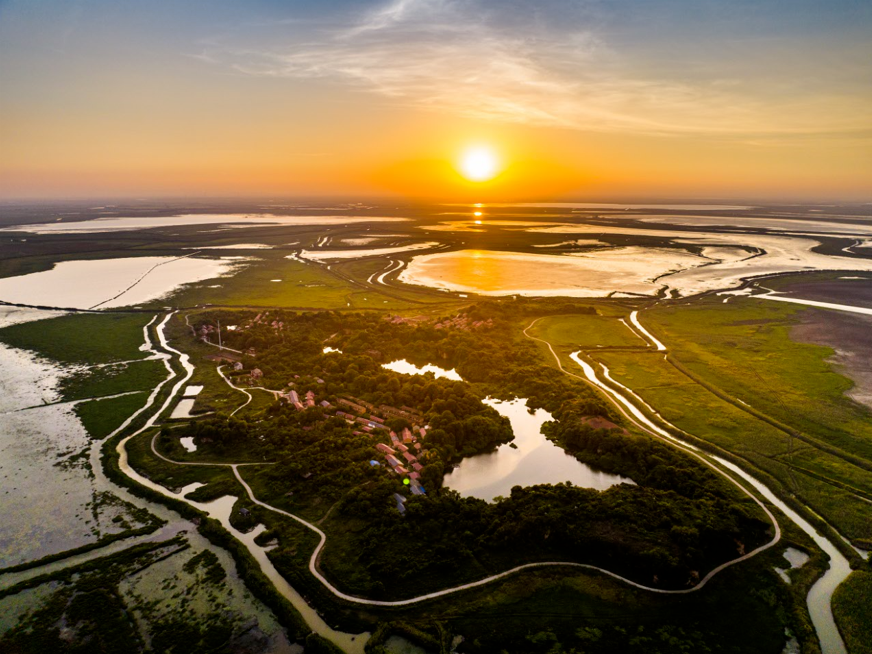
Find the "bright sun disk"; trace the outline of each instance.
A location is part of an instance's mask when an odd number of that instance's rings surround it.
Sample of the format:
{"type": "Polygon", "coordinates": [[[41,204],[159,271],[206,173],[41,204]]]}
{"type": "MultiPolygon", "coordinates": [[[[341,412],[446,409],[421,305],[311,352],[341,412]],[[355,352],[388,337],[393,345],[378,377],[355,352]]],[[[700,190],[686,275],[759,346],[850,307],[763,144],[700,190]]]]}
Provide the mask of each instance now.
{"type": "Polygon", "coordinates": [[[495,177],[498,172],[498,164],[496,156],[489,148],[483,147],[476,147],[468,150],[463,154],[460,164],[460,171],[468,180],[478,182],[487,181],[495,177]]]}

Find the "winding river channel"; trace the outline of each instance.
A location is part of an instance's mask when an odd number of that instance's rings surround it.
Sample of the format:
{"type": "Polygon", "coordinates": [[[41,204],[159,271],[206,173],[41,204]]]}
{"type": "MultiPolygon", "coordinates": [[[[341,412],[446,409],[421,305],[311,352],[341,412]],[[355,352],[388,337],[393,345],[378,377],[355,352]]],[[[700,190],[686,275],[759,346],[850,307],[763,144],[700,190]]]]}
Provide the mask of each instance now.
{"type": "MultiPolygon", "coordinates": [[[[680,445],[683,449],[692,450],[697,457],[703,460],[710,458],[739,477],[752,486],[812,539],[830,558],[829,568],[810,590],[807,597],[807,606],[824,654],[848,654],[836,624],[831,607],[832,595],[838,585],[852,572],[848,560],[831,541],[822,535],[809,523],[776,496],[767,486],[739,467],[719,457],[703,454],[695,447],[677,438],[657,425],[640,410],[636,403],[642,404],[651,411],[665,424],[680,433],[680,429],[670,423],[652,409],[632,391],[611,379],[608,369],[602,363],[603,376],[620,389],[618,390],[598,376],[594,368],[580,356],[580,352],[571,353],[571,359],[581,367],[585,379],[605,393],[622,414],[645,431],[680,445]]],[[[645,330],[638,321],[638,316],[635,311],[632,320],[634,325],[650,338],[654,347],[660,350],[666,348],[645,330]]]]}
{"type": "MultiPolygon", "coordinates": [[[[168,374],[153,391],[145,405],[114,433],[120,433],[139,416],[151,413],[143,426],[119,442],[117,448],[120,469],[135,482],[175,500],[180,500],[216,519],[245,546],[280,593],[292,603],[312,630],[351,654],[362,654],[369,633],[353,634],[333,629],[277,571],[267,556],[267,550],[253,541],[265,529],[262,525],[247,533],[238,532],[229,523],[236,496],[226,496],[207,503],[193,501],[184,496],[197,488],[194,484],[176,493],[146,478],[129,466],[126,445],[130,439],[156,424],[159,418],[167,413],[195,372],[188,356],[170,346],[163,332],[172,314],[167,314],[158,321],[158,315],[144,329],[142,351],[163,361],[168,374]],[[155,409],[160,391],[172,383],[171,392],[164,402],[155,409]],[[185,373],[178,376],[170,363],[174,359],[185,373]],[[158,342],[154,344],[149,329],[154,329],[158,342]]],[[[645,431],[691,453],[744,490],[731,475],[739,476],[813,539],[830,557],[830,568],[811,588],[807,600],[810,615],[825,654],[847,654],[834,621],[830,605],[833,591],[850,573],[849,563],[837,548],[758,480],[735,465],[718,457],[707,455],[660,427],[639,406],[643,406],[666,426],[682,432],[658,415],[631,390],[612,380],[605,368],[600,374],[576,352],[570,356],[581,369],[583,377],[564,369],[554,354],[562,371],[592,384],[602,391],[626,418],[645,431]]],[[[334,594],[350,601],[372,605],[408,605],[490,583],[525,569],[543,566],[562,566],[596,570],[640,589],[663,593],[692,593],[700,589],[718,572],[776,544],[780,537],[780,529],[774,515],[753,495],[749,494],[773,520],[776,534],[772,541],[738,559],[726,563],[711,571],[696,587],[672,591],[647,587],[593,566],[555,561],[524,565],[478,581],[422,596],[394,602],[379,602],[348,596],[334,588],[321,576],[316,567],[317,552],[325,543],[326,535],[296,516],[282,512],[257,500],[239,474],[239,465],[231,465],[234,473],[253,501],[297,520],[321,533],[322,539],[310,562],[310,570],[334,594]]],[[[191,524],[166,507],[137,497],[111,483],[103,474],[100,462],[100,442],[95,441],[90,452],[91,462],[98,483],[132,504],[145,508],[168,522],[159,532],[147,536],[116,542],[106,547],[27,571],[0,577],[0,587],[11,585],[22,579],[121,550],[137,542],[162,539],[186,529],[191,537],[202,538],[191,529],[191,524]]],[[[635,312],[630,321],[659,349],[666,348],[643,328],[635,312]]],[[[606,486],[628,480],[607,480],[606,486]]],[[[543,417],[531,414],[536,421],[543,417]]]]}

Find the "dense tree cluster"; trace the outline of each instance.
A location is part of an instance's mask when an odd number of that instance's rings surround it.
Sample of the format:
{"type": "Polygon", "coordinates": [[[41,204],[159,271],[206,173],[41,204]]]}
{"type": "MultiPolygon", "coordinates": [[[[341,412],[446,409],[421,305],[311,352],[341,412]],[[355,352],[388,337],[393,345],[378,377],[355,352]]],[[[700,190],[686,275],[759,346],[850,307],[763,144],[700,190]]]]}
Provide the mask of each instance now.
{"type": "MultiPolygon", "coordinates": [[[[402,588],[412,584],[419,589],[438,586],[445,575],[455,576],[461,570],[468,579],[487,575],[523,561],[560,560],[584,562],[604,567],[646,584],[675,588],[693,584],[710,568],[765,540],[766,525],[750,516],[739,504],[713,494],[692,499],[673,491],[623,484],[603,492],[559,484],[512,488],[511,495],[492,504],[445,490],[433,497],[409,499],[404,517],[395,512],[375,510],[363,493],[352,494],[343,502],[342,511],[352,517],[366,517],[365,527],[347,536],[353,539],[352,550],[361,552],[354,565],[365,567],[373,584],[361,588],[376,592],[387,579],[393,588],[402,588]]],[[[345,580],[347,563],[332,557],[329,546],[323,555],[323,567],[345,580]]]]}
{"type": "Polygon", "coordinates": [[[619,429],[597,429],[588,424],[584,413],[571,403],[553,414],[557,420],[543,424],[543,432],[579,459],[601,470],[630,477],[639,485],[675,492],[689,498],[700,498],[714,493],[724,495],[729,492],[722,479],[714,472],[673,448],[649,438],[631,435],[619,429]]]}
{"type": "Polygon", "coordinates": [[[387,320],[384,315],[361,313],[339,315],[332,312],[302,313],[272,311],[253,322],[257,314],[249,314],[243,321],[238,313],[216,311],[208,315],[205,324],[242,322],[244,328],[224,333],[224,343],[239,350],[256,349],[253,364],[263,371],[266,379],[278,383],[288,382],[289,375],[300,374],[304,381],[319,375],[331,383],[339,372],[348,392],[377,394],[385,391],[386,377],[378,366],[392,360],[405,359],[417,365],[433,364],[456,369],[466,382],[481,385],[486,393],[501,397],[528,397],[532,406],[554,410],[571,398],[583,403],[590,415],[610,415],[610,408],[586,385],[572,380],[551,366],[543,365],[536,345],[520,333],[516,317],[561,313],[596,313],[592,308],[569,301],[534,302],[520,299],[516,301],[479,302],[459,313],[469,324],[488,321],[488,328],[474,329],[437,328],[438,320],[407,323],[387,320]],[[315,359],[325,344],[357,357],[315,359]]]}
{"type": "MultiPolygon", "coordinates": [[[[339,397],[353,397],[373,404],[414,407],[430,427],[420,459],[427,495],[407,498],[404,516],[396,510],[394,494],[403,491],[401,480],[382,465],[374,444],[387,439],[384,431],[356,435],[346,422],[315,406],[302,412],[277,403],[252,423],[216,420],[190,425],[184,432],[217,448],[231,446],[233,441],[261,450],[279,463],[259,473],[258,483],[266,501],[305,513],[317,502],[319,513],[336,504],[326,528],[332,536],[320,559],[325,572],[349,590],[375,597],[408,596],[410,583],[418,590],[443,588],[446,578],[480,578],[524,561],[563,560],[595,564],[647,584],[675,588],[695,584],[709,569],[765,541],[767,526],[712,472],[688,456],[652,440],[627,434],[623,429],[594,429],[585,418],[611,415],[607,407],[588,387],[543,364],[534,344],[520,335],[515,310],[530,303],[493,302],[474,305],[454,322],[471,328],[437,327],[434,323],[393,321],[378,315],[272,312],[234,332],[224,340],[237,349],[256,348],[253,363],[262,370],[266,387],[311,390],[334,404],[339,397]],[[509,423],[480,401],[485,394],[502,397],[523,396],[552,412],[557,420],[546,427],[546,434],[587,464],[634,480],[602,492],[563,484],[513,488],[510,496],[491,504],[439,488],[443,474],[453,462],[511,439],[509,423]],[[399,358],[456,369],[467,382],[396,374],[381,367],[381,363],[399,358]],[[341,349],[342,355],[322,353],[324,344],[341,349]]],[[[563,312],[589,310],[571,303],[563,312]]],[[[395,419],[397,430],[408,422],[395,419]]]]}

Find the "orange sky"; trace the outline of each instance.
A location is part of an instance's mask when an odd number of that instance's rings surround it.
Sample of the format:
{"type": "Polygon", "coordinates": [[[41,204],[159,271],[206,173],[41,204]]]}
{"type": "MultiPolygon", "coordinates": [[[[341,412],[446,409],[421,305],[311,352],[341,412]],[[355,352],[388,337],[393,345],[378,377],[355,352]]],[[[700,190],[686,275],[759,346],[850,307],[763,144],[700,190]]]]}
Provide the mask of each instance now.
{"type": "MultiPolygon", "coordinates": [[[[262,35],[263,21],[246,30],[211,24],[194,10],[173,17],[174,3],[156,3],[151,13],[131,19],[106,3],[103,16],[31,11],[24,1],[0,6],[0,197],[196,195],[368,196],[468,200],[635,197],[773,198],[871,200],[872,188],[872,89],[859,82],[868,68],[869,45],[827,33],[809,41],[821,52],[794,54],[782,35],[755,40],[747,65],[709,56],[679,69],[659,42],[624,52],[592,29],[572,31],[573,49],[556,49],[552,33],[482,17],[471,41],[465,22],[453,27],[427,3],[407,0],[372,4],[368,10],[338,9],[324,17],[314,8],[305,19],[319,26],[300,34],[279,19],[262,35]],[[489,183],[470,183],[456,173],[457,159],[472,144],[488,144],[499,156],[505,171],[489,183]],[[176,18],[178,29],[165,28],[176,18]]],[[[457,19],[466,4],[447,2],[438,5],[457,19]]],[[[262,11],[278,11],[273,3],[254,3],[262,11]]]]}

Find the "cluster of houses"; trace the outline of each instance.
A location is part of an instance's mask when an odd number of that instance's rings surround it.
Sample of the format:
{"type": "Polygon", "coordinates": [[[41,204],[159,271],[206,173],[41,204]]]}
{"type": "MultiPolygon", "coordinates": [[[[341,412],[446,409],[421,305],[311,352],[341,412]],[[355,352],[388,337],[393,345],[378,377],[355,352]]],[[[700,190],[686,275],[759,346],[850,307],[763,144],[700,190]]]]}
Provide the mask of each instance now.
{"type": "Polygon", "coordinates": [[[245,330],[250,328],[257,324],[267,324],[277,331],[281,329],[284,325],[283,321],[269,320],[269,311],[264,312],[260,312],[252,319],[241,326],[233,326],[233,330],[238,329],[245,330]]]}
{"type": "Polygon", "coordinates": [[[423,467],[418,458],[422,451],[422,445],[418,440],[418,436],[423,438],[426,434],[426,428],[415,428],[417,433],[405,427],[400,435],[390,430],[391,445],[380,443],[376,444],[376,449],[384,455],[385,462],[395,473],[408,479],[410,489],[413,494],[425,494],[420,482],[421,474],[423,467]]]}
{"type": "MultiPolygon", "coordinates": [[[[289,403],[293,405],[298,411],[302,411],[308,408],[316,406],[316,397],[314,392],[309,390],[301,397],[296,390],[292,389],[285,393],[279,393],[278,397],[283,398],[289,403]]],[[[326,400],[322,400],[319,404],[323,409],[328,409],[333,406],[326,400]]]]}
{"type": "Polygon", "coordinates": [[[478,329],[493,327],[493,319],[470,321],[466,314],[459,314],[451,318],[445,319],[434,324],[434,329],[448,329],[452,328],[467,331],[478,329]]]}
{"type": "MultiPolygon", "coordinates": [[[[343,408],[334,412],[335,416],[342,418],[348,423],[359,427],[353,434],[373,436],[386,434],[392,445],[379,442],[375,447],[383,455],[385,464],[394,473],[402,477],[412,494],[421,495],[426,493],[420,481],[423,467],[419,460],[423,447],[419,439],[423,439],[427,432],[427,427],[404,428],[399,434],[392,430],[385,424],[386,418],[381,416],[403,418],[414,423],[423,422],[423,416],[413,408],[405,406],[398,408],[387,405],[376,406],[366,401],[355,398],[342,397],[337,399],[337,403],[343,408]]],[[[309,389],[302,397],[295,388],[279,395],[291,404],[299,411],[318,405],[326,410],[334,407],[326,400],[317,403],[315,393],[309,389]]],[[[398,508],[402,514],[405,510],[402,504],[405,500],[402,495],[397,495],[403,500],[398,502],[398,508]]],[[[372,459],[369,465],[380,466],[381,462],[372,459]]]]}
{"type": "MultiPolygon", "coordinates": [[[[467,315],[463,314],[458,314],[451,318],[446,318],[433,324],[435,329],[447,329],[452,328],[467,331],[478,329],[493,327],[493,319],[470,321],[467,315]]],[[[395,315],[385,318],[392,324],[405,324],[416,325],[428,322],[432,319],[427,316],[421,316],[407,317],[395,315]]]]}
{"type": "Polygon", "coordinates": [[[384,318],[392,324],[405,324],[416,325],[427,322],[432,318],[425,315],[421,315],[410,317],[396,315],[391,316],[387,316],[384,318]]]}

